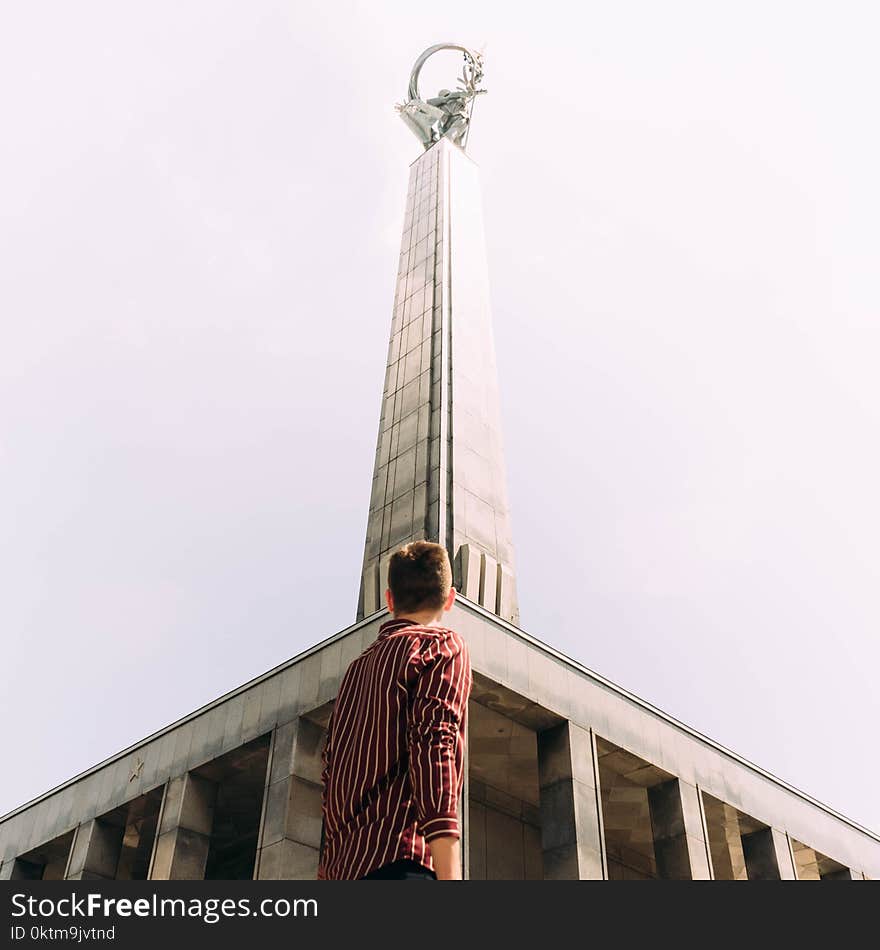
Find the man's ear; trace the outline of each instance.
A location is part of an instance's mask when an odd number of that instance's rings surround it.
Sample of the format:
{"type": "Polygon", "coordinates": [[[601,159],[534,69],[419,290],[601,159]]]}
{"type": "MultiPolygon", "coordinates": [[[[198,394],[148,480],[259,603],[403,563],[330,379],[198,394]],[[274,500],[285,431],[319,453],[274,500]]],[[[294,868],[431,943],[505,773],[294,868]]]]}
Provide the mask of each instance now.
{"type": "Polygon", "coordinates": [[[454,603],[456,595],[456,591],[454,587],[452,587],[446,600],[443,606],[443,611],[449,611],[454,603]]]}
{"type": "Polygon", "coordinates": [[[390,613],[394,614],[394,606],[393,597],[391,593],[390,588],[387,588],[385,592],[385,598],[386,604],[390,613]]]}

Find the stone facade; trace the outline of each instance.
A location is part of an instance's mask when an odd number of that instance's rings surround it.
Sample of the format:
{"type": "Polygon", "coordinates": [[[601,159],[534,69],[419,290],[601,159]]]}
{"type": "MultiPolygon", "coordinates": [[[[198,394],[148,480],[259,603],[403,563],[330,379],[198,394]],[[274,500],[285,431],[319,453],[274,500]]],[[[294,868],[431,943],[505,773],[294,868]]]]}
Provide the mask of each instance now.
{"type": "MultiPolygon", "coordinates": [[[[880,879],[880,838],[564,656],[479,605],[460,598],[449,619],[468,641],[475,675],[470,715],[464,849],[469,877],[493,879],[715,878],[722,879],[880,879]]],[[[320,751],[334,696],[348,663],[375,638],[386,611],[371,615],[270,672],[126,750],[0,820],[0,878],[239,878],[308,879],[315,875],[320,841],[320,751]]]]}

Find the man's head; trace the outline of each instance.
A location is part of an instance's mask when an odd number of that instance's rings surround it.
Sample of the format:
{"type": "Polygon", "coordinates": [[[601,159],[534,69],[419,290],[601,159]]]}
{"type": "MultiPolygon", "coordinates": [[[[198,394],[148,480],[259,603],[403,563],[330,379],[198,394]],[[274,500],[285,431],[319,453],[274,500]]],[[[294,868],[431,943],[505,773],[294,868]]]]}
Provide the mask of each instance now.
{"type": "Polygon", "coordinates": [[[435,543],[424,541],[414,541],[393,552],[389,562],[386,601],[389,609],[395,616],[425,622],[437,619],[445,611],[450,609],[456,594],[452,586],[452,573],[448,555],[444,547],[435,543]]]}

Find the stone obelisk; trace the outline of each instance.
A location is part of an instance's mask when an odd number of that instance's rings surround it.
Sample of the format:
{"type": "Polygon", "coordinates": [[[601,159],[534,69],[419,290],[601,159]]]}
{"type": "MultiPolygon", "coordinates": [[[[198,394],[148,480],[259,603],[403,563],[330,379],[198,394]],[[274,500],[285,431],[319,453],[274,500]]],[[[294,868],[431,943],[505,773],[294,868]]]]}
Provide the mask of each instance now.
{"type": "Polygon", "coordinates": [[[411,165],[386,370],[357,615],[359,620],[383,607],[388,558],[397,547],[412,540],[427,539],[445,545],[453,564],[455,585],[461,594],[516,625],[519,619],[500,421],[498,390],[478,170],[464,150],[473,100],[482,74],[480,56],[462,47],[444,43],[423,53],[413,70],[407,102],[398,110],[423,143],[424,153],[411,165]],[[425,101],[418,96],[418,73],[424,61],[438,49],[460,49],[466,58],[460,89],[425,101]]]}

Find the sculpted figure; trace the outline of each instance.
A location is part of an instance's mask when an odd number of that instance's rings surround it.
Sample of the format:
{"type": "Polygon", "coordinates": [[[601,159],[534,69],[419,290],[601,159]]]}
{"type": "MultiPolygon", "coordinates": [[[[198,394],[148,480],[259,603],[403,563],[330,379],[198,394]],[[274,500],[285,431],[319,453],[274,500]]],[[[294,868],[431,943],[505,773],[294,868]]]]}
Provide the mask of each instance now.
{"type": "Polygon", "coordinates": [[[427,149],[445,136],[461,147],[465,146],[474,98],[487,90],[477,88],[482,76],[482,56],[456,44],[439,44],[428,48],[417,60],[411,75],[407,101],[396,106],[402,118],[427,149]],[[459,88],[454,90],[441,89],[437,96],[423,100],[418,90],[418,76],[423,65],[430,56],[442,49],[452,49],[462,51],[464,59],[462,74],[458,81],[459,88]]]}

